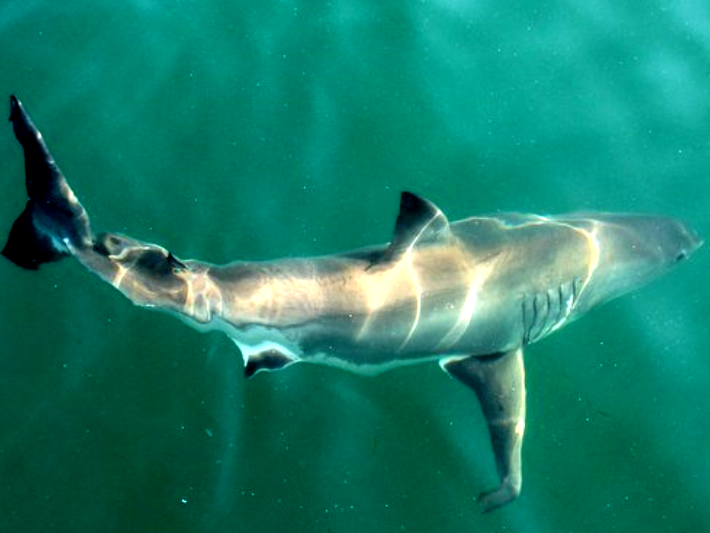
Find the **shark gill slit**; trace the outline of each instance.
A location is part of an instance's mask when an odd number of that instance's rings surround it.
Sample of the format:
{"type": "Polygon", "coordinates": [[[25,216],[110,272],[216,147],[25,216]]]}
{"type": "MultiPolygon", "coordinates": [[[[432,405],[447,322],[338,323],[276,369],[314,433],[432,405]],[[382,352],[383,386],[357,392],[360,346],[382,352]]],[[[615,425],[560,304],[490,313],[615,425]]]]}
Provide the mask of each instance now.
{"type": "MultiPolygon", "coordinates": [[[[567,317],[565,313],[567,304],[564,294],[564,288],[566,284],[561,284],[555,289],[557,290],[552,289],[556,298],[555,299],[555,304],[556,308],[546,334],[552,333],[557,329],[565,322],[567,317]]],[[[570,285],[574,283],[571,281],[570,285]]]]}
{"type": "MultiPolygon", "coordinates": [[[[544,322],[543,326],[537,334],[532,334],[536,324],[538,316],[537,303],[537,297],[533,297],[532,308],[533,313],[532,322],[529,327],[525,319],[526,311],[525,300],[523,304],[524,330],[524,342],[533,342],[544,336],[557,330],[565,323],[578,299],[583,293],[593,276],[599,264],[600,249],[596,234],[596,227],[592,221],[592,231],[584,230],[565,223],[559,222],[559,224],[565,226],[583,236],[587,243],[591,254],[586,276],[583,278],[576,278],[571,281],[571,293],[566,302],[565,311],[564,316],[559,319],[549,328],[544,328],[544,322]]],[[[559,285],[560,296],[562,296],[563,285],[559,285]]],[[[549,314],[550,309],[548,304],[547,313],[549,314]]]]}
{"type": "Polygon", "coordinates": [[[539,298],[539,294],[535,294],[532,298],[532,319],[530,328],[528,333],[528,337],[530,342],[534,342],[537,338],[537,332],[541,318],[541,311],[538,304],[539,298]]]}
{"type": "MultiPolygon", "coordinates": [[[[564,284],[558,287],[558,292],[559,304],[558,315],[555,327],[554,326],[553,331],[558,327],[566,320],[567,314],[568,303],[563,291],[564,284]]],[[[574,286],[574,280],[569,284],[574,286]]]]}
{"type": "Polygon", "coordinates": [[[544,292],[545,308],[545,314],[544,319],[541,324],[540,330],[537,337],[541,338],[544,337],[549,331],[549,330],[552,325],[552,298],[549,290],[544,292]]]}

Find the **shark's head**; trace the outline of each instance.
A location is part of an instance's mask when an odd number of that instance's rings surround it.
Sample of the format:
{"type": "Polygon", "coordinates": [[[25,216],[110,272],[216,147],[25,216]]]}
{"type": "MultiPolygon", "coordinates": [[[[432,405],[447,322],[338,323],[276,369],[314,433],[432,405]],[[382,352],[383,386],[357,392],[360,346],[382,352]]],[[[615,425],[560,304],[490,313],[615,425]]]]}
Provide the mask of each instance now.
{"type": "Polygon", "coordinates": [[[210,282],[205,264],[188,261],[183,262],[163,247],[134,239],[116,233],[104,233],[96,237],[92,253],[78,256],[88,266],[111,283],[136,304],[174,312],[187,315],[201,322],[209,320],[211,314],[210,302],[204,300],[203,295],[207,293],[204,284],[210,282]]]}
{"type": "Polygon", "coordinates": [[[585,289],[587,302],[591,305],[614,298],[643,285],[666,272],[676,265],[688,259],[701,245],[702,241],[697,234],[681,222],[673,218],[656,216],[613,214],[596,214],[588,220],[591,225],[590,234],[598,253],[588,285],[585,289]]]}

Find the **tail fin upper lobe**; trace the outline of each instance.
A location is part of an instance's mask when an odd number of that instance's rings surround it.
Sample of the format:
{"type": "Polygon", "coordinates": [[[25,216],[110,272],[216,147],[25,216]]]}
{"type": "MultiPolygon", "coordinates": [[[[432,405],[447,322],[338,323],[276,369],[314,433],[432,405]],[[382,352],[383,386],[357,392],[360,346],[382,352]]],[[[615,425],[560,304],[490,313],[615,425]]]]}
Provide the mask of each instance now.
{"type": "Polygon", "coordinates": [[[1,253],[19,266],[28,269],[37,269],[41,264],[56,261],[71,253],[72,248],[77,249],[92,245],[92,236],[88,216],[85,210],[68,185],[63,175],[46,146],[41,135],[17,98],[13,94],[10,98],[11,109],[10,118],[16,137],[24,149],[26,180],[28,199],[25,209],[13,224],[7,243],[1,253]]]}

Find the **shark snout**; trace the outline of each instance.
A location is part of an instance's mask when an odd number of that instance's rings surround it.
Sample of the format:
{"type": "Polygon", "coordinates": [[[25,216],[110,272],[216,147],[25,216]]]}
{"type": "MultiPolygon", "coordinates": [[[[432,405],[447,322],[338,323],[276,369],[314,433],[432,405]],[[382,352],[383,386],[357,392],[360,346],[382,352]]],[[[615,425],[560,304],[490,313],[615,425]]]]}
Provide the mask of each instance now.
{"type": "Polygon", "coordinates": [[[696,231],[682,223],[678,222],[680,229],[679,233],[683,236],[679,239],[678,250],[675,259],[678,262],[688,259],[692,255],[703,245],[704,241],[696,231]]]}
{"type": "Polygon", "coordinates": [[[673,266],[690,258],[704,242],[696,231],[677,219],[665,217],[650,218],[643,231],[639,231],[638,236],[644,239],[649,245],[649,258],[652,262],[656,262],[664,269],[673,266]]]}

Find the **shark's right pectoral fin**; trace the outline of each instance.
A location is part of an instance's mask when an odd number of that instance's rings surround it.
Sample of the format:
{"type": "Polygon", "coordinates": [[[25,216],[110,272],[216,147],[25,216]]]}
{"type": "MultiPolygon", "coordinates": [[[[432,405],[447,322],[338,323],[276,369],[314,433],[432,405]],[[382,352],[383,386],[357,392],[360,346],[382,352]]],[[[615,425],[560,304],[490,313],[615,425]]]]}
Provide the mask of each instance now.
{"type": "Polygon", "coordinates": [[[483,512],[488,512],[513,501],[519,494],[522,483],[521,453],[525,423],[525,394],[524,371],[522,348],[484,357],[472,357],[450,359],[442,363],[442,369],[475,391],[479,401],[489,429],[492,446],[501,483],[498,488],[481,494],[477,499],[483,512]]]}

